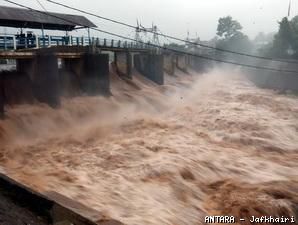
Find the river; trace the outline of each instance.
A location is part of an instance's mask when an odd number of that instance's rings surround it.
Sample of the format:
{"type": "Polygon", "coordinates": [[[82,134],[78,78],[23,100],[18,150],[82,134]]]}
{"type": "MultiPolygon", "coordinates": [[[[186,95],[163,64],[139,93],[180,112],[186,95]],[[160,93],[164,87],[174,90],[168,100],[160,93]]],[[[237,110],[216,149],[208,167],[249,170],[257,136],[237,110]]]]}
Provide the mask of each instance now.
{"type": "Polygon", "coordinates": [[[191,74],[166,75],[166,85],[161,87],[147,80],[136,73],[133,81],[119,79],[115,74],[111,74],[113,95],[109,98],[99,97],[80,97],[63,100],[61,109],[52,109],[43,104],[14,106],[7,109],[8,119],[0,122],[0,161],[3,172],[37,190],[44,192],[54,190],[102,212],[107,216],[117,219],[128,225],[202,225],[206,215],[227,215],[248,218],[252,215],[298,216],[298,96],[280,94],[276,91],[258,88],[237,70],[220,69],[213,70],[206,74],[199,75],[192,71],[191,74]]]}

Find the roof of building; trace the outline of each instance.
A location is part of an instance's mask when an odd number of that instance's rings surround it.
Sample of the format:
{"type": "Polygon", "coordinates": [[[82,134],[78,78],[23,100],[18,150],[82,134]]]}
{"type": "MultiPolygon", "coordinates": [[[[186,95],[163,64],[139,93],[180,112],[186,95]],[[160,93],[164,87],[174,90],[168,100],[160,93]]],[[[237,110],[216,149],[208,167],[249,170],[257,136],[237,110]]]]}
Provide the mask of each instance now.
{"type": "Polygon", "coordinates": [[[62,30],[69,31],[73,30],[78,27],[96,27],[96,25],[94,24],[84,16],[65,14],[32,10],[5,6],[0,6],[0,26],[8,27],[25,28],[39,29],[56,30],[62,30]]]}

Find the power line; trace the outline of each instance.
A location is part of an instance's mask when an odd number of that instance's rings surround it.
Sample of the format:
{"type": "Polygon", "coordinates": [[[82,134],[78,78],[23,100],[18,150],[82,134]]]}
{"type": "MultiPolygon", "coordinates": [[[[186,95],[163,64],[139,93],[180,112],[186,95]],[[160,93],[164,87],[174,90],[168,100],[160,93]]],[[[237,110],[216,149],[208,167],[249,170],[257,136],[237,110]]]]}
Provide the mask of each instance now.
{"type": "MultiPolygon", "coordinates": [[[[273,61],[277,62],[281,62],[297,64],[297,62],[290,61],[279,59],[275,59],[271,57],[266,57],[254,55],[251,54],[238,52],[220,48],[216,47],[214,47],[199,43],[186,40],[172,36],[153,31],[149,31],[147,32],[152,33],[167,38],[178,41],[193,45],[199,46],[211,49],[222,52],[244,56],[254,58],[265,60],[273,61]]],[[[46,0],[54,4],[70,9],[89,15],[108,21],[125,26],[131,28],[135,29],[137,28],[133,25],[119,21],[102,16],[97,15],[93,13],[83,10],[67,5],[51,0],[46,0]]]]}
{"type": "MultiPolygon", "coordinates": [[[[256,69],[272,71],[276,72],[293,73],[298,73],[298,71],[290,70],[275,69],[275,68],[257,66],[245,64],[234,62],[224,60],[216,59],[211,57],[205,56],[183,51],[170,48],[150,43],[146,43],[142,41],[138,41],[132,38],[127,37],[119,34],[117,34],[107,31],[92,27],[90,27],[90,29],[110,35],[121,38],[127,40],[128,40],[151,46],[157,48],[170,51],[174,53],[182,54],[191,56],[207,60],[214,61],[222,63],[230,64],[244,67],[256,69]]],[[[15,2],[10,0],[2,0],[12,4],[43,14],[56,18],[69,23],[73,23],[73,22],[64,18],[60,17],[56,15],[50,14],[46,12],[37,10],[32,8],[15,2]]],[[[84,26],[81,24],[77,23],[77,25],[84,26]]]]}
{"type": "Polygon", "coordinates": [[[41,7],[44,11],[48,11],[46,9],[40,1],[41,0],[36,0],[37,2],[41,7]]]}

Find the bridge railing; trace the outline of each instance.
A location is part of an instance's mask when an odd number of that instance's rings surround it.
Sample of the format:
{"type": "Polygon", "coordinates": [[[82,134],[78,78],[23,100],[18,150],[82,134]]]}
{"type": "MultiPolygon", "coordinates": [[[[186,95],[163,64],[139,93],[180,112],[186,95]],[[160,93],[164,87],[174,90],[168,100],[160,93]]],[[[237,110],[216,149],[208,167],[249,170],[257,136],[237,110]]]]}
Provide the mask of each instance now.
{"type": "Polygon", "coordinates": [[[14,36],[0,36],[0,49],[8,50],[10,49],[14,49],[14,36]]]}
{"type": "Polygon", "coordinates": [[[99,38],[95,37],[88,37],[84,36],[80,37],[74,36],[48,36],[50,35],[40,36],[32,35],[28,36],[22,35],[24,36],[16,35],[0,35],[0,50],[12,50],[34,48],[43,48],[53,46],[92,46],[112,48],[131,49],[143,49],[148,50],[155,49],[148,43],[139,43],[120,40],[106,39],[99,38]]]}

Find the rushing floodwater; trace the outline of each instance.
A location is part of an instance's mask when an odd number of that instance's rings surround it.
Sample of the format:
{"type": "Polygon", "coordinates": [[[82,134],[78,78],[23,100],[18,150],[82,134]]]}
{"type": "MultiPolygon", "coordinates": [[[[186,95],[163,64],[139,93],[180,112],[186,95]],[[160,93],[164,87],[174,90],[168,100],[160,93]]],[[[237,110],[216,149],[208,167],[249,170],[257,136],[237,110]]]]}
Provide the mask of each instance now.
{"type": "Polygon", "coordinates": [[[188,75],[166,76],[167,85],[159,87],[137,75],[133,82],[123,81],[112,74],[112,91],[114,96],[109,99],[98,97],[82,97],[64,101],[62,109],[57,110],[51,109],[44,105],[14,107],[8,110],[9,119],[0,123],[0,134],[1,140],[0,161],[4,171],[11,176],[41,191],[54,190],[79,201],[129,225],[197,225],[204,224],[204,215],[230,215],[250,218],[251,215],[298,216],[298,98],[290,95],[281,95],[273,91],[259,89],[238,73],[216,70],[203,76],[188,75]]]}

